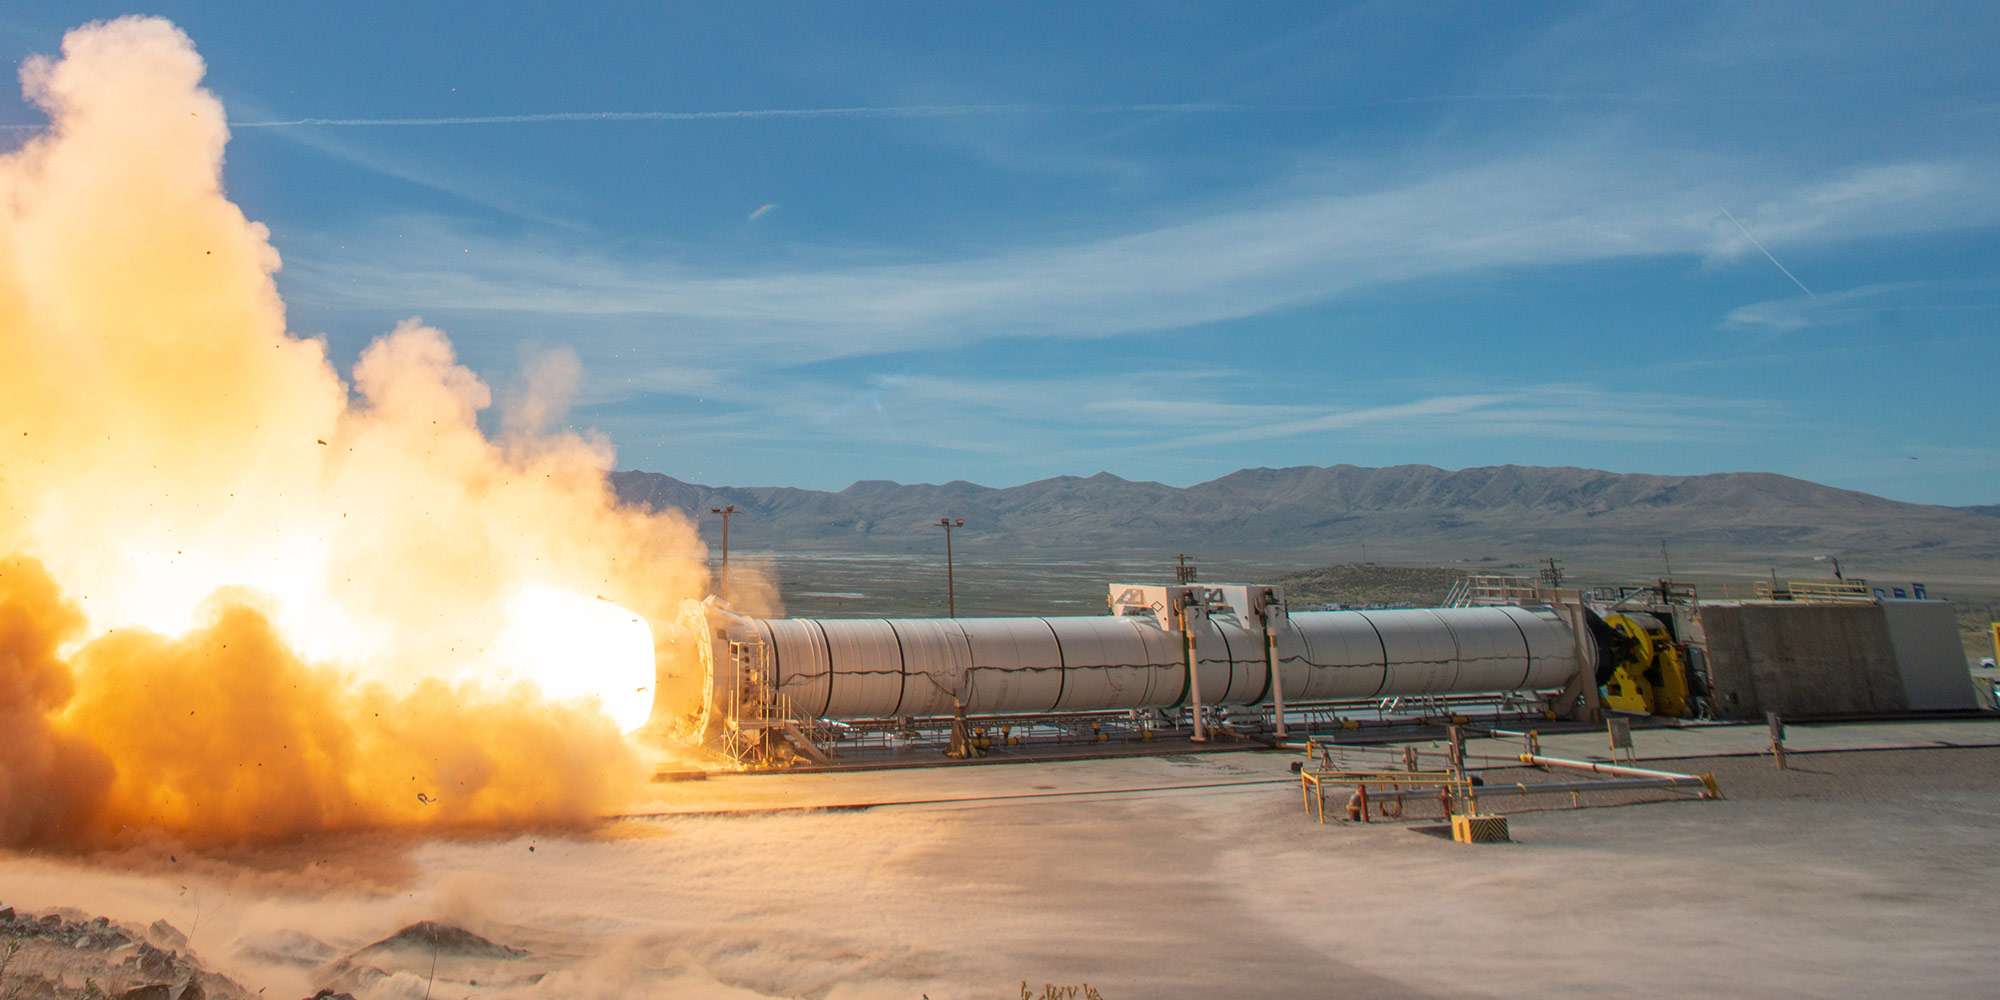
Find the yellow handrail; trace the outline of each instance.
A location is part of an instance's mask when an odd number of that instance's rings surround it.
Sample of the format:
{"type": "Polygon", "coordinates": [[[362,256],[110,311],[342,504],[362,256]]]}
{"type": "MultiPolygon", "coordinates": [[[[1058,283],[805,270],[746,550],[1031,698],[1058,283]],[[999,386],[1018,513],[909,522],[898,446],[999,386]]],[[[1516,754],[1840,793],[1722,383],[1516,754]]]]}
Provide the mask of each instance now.
{"type": "Polygon", "coordinates": [[[1781,589],[1775,590],[1769,582],[1760,581],[1755,584],[1755,592],[1758,598],[1766,600],[1781,599],[1824,603],[1867,602],[1874,599],[1872,590],[1865,581],[1786,581],[1781,589]]]}

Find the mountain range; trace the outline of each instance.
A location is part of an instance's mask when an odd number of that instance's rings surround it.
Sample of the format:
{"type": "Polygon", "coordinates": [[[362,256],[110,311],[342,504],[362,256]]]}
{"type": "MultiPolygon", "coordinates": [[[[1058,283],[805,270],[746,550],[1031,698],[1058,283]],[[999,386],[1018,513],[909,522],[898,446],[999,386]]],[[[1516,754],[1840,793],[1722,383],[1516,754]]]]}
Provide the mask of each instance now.
{"type": "Polygon", "coordinates": [[[952,541],[969,552],[1010,552],[1028,558],[1176,553],[1304,566],[1349,562],[1520,564],[1550,556],[1604,568],[1672,567],[1685,573],[1773,566],[1780,575],[1818,573],[1813,556],[1837,557],[1853,575],[1897,576],[1919,571],[1969,579],[1992,577],[2000,551],[2000,506],[1957,508],[1907,503],[1767,472],[1666,476],[1559,467],[1503,466],[1448,470],[1418,464],[1378,468],[1339,466],[1246,469],[1184,488],[1111,476],[1063,476],[1000,489],[966,482],[908,485],[869,479],[835,492],[782,487],[713,487],[642,471],[615,472],[611,482],[624,502],[698,515],[705,539],[719,541],[719,521],[708,510],[733,504],[732,544],[738,551],[892,553],[938,548],[940,516],[966,521],[952,541]]]}

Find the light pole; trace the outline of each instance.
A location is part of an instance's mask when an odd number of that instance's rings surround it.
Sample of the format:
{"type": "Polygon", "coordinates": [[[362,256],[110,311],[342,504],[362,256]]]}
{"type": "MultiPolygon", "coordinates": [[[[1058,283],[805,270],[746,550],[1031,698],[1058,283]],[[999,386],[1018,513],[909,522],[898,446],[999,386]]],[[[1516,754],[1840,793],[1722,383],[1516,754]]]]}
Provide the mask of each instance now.
{"type": "Polygon", "coordinates": [[[723,530],[722,537],[722,555],[721,578],[718,590],[726,595],[727,589],[728,547],[729,517],[740,511],[733,504],[718,508],[711,508],[710,513],[720,515],[722,519],[723,530]]]}
{"type": "Polygon", "coordinates": [[[962,527],[964,523],[962,519],[940,518],[936,525],[944,528],[947,547],[947,568],[949,617],[955,618],[955,579],[953,565],[951,538],[951,531],[957,527],[962,527]]]}
{"type": "Polygon", "coordinates": [[[1818,562],[1831,562],[1835,574],[1836,580],[1844,581],[1844,577],[1837,557],[1832,555],[1823,555],[1813,557],[1813,561],[1818,562]]]}

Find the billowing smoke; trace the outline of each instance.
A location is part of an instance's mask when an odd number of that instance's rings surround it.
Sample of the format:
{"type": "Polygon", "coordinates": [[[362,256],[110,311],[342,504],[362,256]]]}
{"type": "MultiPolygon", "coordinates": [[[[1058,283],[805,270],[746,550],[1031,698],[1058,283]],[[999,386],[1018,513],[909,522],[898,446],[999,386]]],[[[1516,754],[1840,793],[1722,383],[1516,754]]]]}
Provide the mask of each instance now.
{"type": "Polygon", "coordinates": [[[641,723],[653,698],[653,643],[670,646],[681,602],[707,589],[701,548],[685,520],[618,506],[606,481],[612,451],[602,438],[555,430],[579,368],[564,351],[533,360],[490,439],[476,421],[493,398],[439,332],[411,319],[368,346],[345,383],[319,341],[290,334],[272,276],[281,263],[263,225],[247,220],[221,187],[227,121],[189,39],[165,20],[127,17],[70,32],[60,59],[30,59],[20,72],[26,97],[46,110],[51,125],[0,163],[0,843],[94,843],[147,827],[205,840],[381,825],[535,823],[576,819],[619,805],[639,767],[620,731],[641,723]]]}

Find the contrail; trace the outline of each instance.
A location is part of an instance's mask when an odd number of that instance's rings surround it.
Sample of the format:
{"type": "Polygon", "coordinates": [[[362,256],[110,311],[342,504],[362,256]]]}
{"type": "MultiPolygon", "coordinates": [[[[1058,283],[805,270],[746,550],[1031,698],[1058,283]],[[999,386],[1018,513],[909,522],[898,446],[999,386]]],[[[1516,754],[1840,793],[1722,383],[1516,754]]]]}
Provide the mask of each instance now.
{"type": "Polygon", "coordinates": [[[869,118],[922,118],[1039,113],[1117,114],[1124,113],[1209,113],[1253,110],[1245,106],[1215,103],[1157,103],[1113,105],[1051,105],[1025,104],[873,106],[725,110],[721,111],[636,111],[568,112],[504,115],[409,118],[308,118],[261,121],[230,121],[230,126],[254,128],[321,127],[423,126],[550,123],[597,121],[707,121],[757,119],[869,118]]]}
{"type": "Polygon", "coordinates": [[[1816,298],[1815,294],[1808,288],[1767,250],[1726,208],[1722,208],[1723,213],[1774,265],[1807,294],[1811,298],[1816,298]]]}
{"type": "Polygon", "coordinates": [[[1310,105],[1264,106],[1216,102],[1170,102],[1084,105],[1070,104],[978,104],[756,109],[709,111],[641,111],[565,112],[500,115],[403,118],[307,118],[260,121],[230,121],[232,127],[278,128],[285,127],[373,127],[551,123],[597,121],[693,121],[767,119],[858,118],[928,118],[989,115],[1032,114],[1250,113],[1319,112],[1426,103],[1590,100],[1624,97],[1629,95],[1593,94],[1574,95],[1528,93],[1520,94],[1446,94],[1310,105]]]}
{"type": "MultiPolygon", "coordinates": [[[[1401,105],[1470,102],[1551,101],[1621,99],[1630,95],[1521,93],[1424,95],[1353,102],[1275,106],[1248,105],[1219,102],[1175,102],[1086,105],[1042,104],[981,104],[752,109],[709,111],[633,111],[565,112],[468,116],[340,118],[322,117],[228,122],[234,128],[404,127],[634,121],[716,121],[764,119],[929,118],[1023,114],[1073,114],[1096,115],[1160,113],[1177,114],[1313,113],[1345,111],[1401,105]]],[[[0,124],[0,131],[41,131],[45,125],[0,124]]]]}

